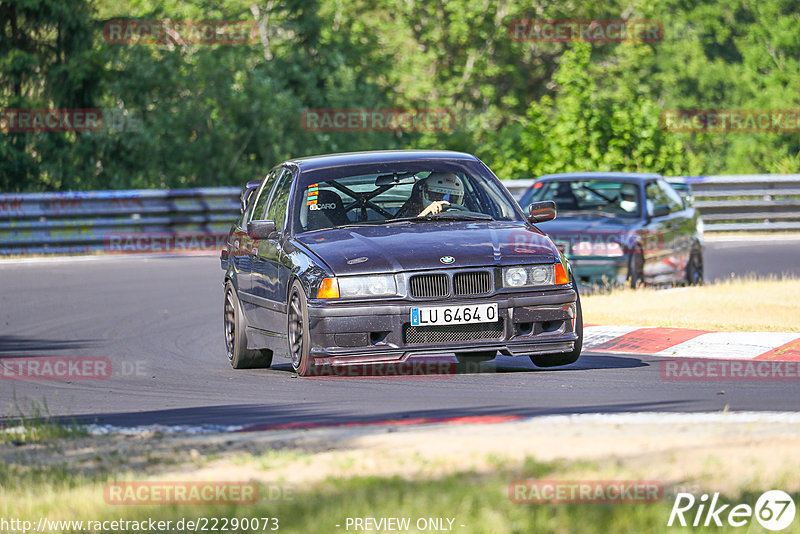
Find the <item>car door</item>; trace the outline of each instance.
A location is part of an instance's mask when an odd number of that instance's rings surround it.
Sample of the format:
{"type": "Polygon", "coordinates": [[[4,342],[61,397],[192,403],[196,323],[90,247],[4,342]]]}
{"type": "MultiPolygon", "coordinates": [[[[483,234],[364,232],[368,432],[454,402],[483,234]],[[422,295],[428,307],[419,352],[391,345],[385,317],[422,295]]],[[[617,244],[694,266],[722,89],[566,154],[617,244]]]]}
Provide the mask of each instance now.
{"type": "Polygon", "coordinates": [[[231,256],[237,275],[237,282],[240,298],[246,315],[249,319],[253,313],[255,304],[252,297],[253,248],[255,244],[253,238],[248,234],[247,229],[249,221],[262,219],[265,212],[268,199],[277,177],[278,169],[274,169],[268,173],[259,189],[254,194],[242,219],[242,226],[234,233],[231,251],[231,256]]]}
{"type": "Polygon", "coordinates": [[[644,274],[646,279],[653,283],[661,283],[674,280],[677,272],[681,269],[680,260],[680,255],[676,254],[678,230],[682,207],[679,197],[677,203],[660,184],[661,180],[653,180],[647,182],[645,186],[646,212],[647,222],[645,229],[646,235],[643,246],[644,250],[644,274]]]}
{"type": "Polygon", "coordinates": [[[658,179],[659,186],[664,192],[670,207],[670,215],[667,221],[672,238],[672,247],[670,251],[670,256],[675,267],[674,276],[675,281],[682,280],[685,276],[685,271],[691,252],[694,231],[696,224],[693,220],[684,200],[672,186],[663,179],[658,179]]]}
{"type": "Polygon", "coordinates": [[[287,210],[294,174],[292,168],[282,168],[273,191],[267,203],[264,219],[275,221],[276,231],[268,238],[254,243],[252,254],[253,267],[251,280],[252,294],[258,306],[254,312],[254,326],[277,335],[286,334],[286,306],[288,281],[290,273],[284,248],[287,210]]]}

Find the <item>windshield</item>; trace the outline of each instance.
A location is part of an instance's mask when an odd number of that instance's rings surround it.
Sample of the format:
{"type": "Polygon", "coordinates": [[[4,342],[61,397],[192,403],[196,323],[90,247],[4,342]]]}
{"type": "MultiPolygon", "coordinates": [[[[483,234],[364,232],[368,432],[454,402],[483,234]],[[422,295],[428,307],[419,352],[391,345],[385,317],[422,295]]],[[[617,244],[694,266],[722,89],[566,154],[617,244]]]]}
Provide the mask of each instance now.
{"type": "Polygon", "coordinates": [[[639,188],[636,183],[629,182],[602,180],[578,180],[570,181],[562,180],[560,181],[545,181],[535,183],[530,194],[526,196],[524,208],[531,203],[544,200],[551,200],[555,202],[559,212],[583,212],[635,218],[640,216],[640,201],[639,188]]]}
{"type": "Polygon", "coordinates": [[[399,164],[397,168],[383,169],[377,172],[342,175],[341,171],[336,177],[311,183],[301,179],[295,196],[296,232],[301,232],[353,225],[388,224],[401,221],[422,223],[437,220],[521,220],[519,213],[506,193],[493,177],[468,170],[461,166],[428,166],[424,171],[399,164]]]}

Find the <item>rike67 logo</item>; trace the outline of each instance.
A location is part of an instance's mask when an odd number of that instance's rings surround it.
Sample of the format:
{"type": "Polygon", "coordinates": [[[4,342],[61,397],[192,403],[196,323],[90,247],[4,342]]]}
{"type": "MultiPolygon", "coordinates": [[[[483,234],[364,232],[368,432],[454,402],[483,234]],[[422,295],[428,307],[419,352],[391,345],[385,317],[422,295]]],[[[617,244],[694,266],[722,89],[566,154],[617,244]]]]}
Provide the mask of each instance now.
{"type": "Polygon", "coordinates": [[[714,493],[709,503],[709,494],[702,494],[698,500],[690,493],[678,493],[667,523],[667,527],[678,526],[706,527],[713,526],[722,527],[726,524],[731,527],[742,527],[748,525],[754,517],[763,528],[772,531],[780,531],[791,525],[795,517],[796,507],[792,497],[785,492],[780,490],[769,490],[762,494],[756,502],[755,507],[745,504],[722,504],[719,499],[719,493],[714,493]]]}

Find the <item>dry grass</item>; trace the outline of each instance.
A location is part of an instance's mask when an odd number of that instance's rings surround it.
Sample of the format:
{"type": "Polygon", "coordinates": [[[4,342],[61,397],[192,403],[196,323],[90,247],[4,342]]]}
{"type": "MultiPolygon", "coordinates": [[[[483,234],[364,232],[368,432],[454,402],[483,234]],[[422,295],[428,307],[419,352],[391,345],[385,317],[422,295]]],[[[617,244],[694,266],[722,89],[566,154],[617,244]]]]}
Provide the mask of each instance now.
{"type": "Polygon", "coordinates": [[[606,325],[632,325],[689,328],[723,331],[769,331],[800,332],[800,278],[778,278],[752,279],[734,279],[708,286],[666,290],[646,289],[633,290],[627,289],[616,290],[609,294],[583,296],[582,301],[585,324],[606,325]]]}
{"type": "MultiPolygon", "coordinates": [[[[270,432],[201,436],[110,436],[55,441],[48,447],[27,444],[17,447],[0,443],[0,517],[24,519],[36,525],[36,519],[90,521],[167,519],[175,523],[182,518],[279,517],[280,532],[311,534],[346,531],[342,522],[348,517],[443,517],[458,519],[457,533],[536,532],[546,534],[583,533],[633,534],[677,532],[665,526],[676,492],[721,492],[723,501],[753,505],[764,489],[778,488],[790,493],[797,503],[799,487],[797,450],[800,445],[800,425],[789,422],[709,422],[703,421],[621,423],[617,421],[536,418],[531,420],[494,425],[439,425],[364,433],[346,429],[320,429],[300,433],[284,432],[278,438],[270,432]],[[259,486],[259,500],[253,505],[207,504],[203,506],[160,505],[120,506],[105,502],[105,483],[134,480],[166,481],[252,481],[259,486]],[[639,505],[568,504],[518,504],[509,499],[509,484],[530,479],[571,481],[640,480],[661,482],[664,489],[664,501],[639,505]],[[154,471],[145,475],[137,464],[127,464],[130,454],[115,454],[120,447],[154,455],[154,471]],[[180,458],[196,456],[196,462],[162,465],[158,463],[171,452],[180,458]],[[442,447],[440,443],[459,443],[458,455],[442,447]],[[87,463],[106,466],[102,469],[87,469],[87,463]],[[271,492],[275,488],[292,488],[287,492],[271,492]]],[[[84,526],[48,532],[104,532],[84,526]]],[[[800,533],[797,523],[781,533],[800,533]]],[[[228,530],[239,532],[265,532],[253,528],[228,530]]],[[[734,532],[721,528],[702,532],[734,532]]]]}

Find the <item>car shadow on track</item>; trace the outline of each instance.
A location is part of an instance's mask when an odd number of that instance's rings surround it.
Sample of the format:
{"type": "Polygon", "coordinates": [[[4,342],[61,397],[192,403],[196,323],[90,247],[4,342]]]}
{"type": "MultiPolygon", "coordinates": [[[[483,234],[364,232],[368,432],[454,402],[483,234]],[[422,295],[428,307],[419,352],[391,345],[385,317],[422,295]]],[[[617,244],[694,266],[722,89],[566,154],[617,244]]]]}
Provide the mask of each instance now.
{"type": "MultiPolygon", "coordinates": [[[[496,405],[449,407],[445,408],[378,410],[357,414],[347,407],[337,407],[325,402],[309,402],[296,406],[289,406],[278,403],[268,404],[234,404],[142,411],[99,413],[57,417],[55,420],[70,424],[88,424],[109,425],[126,428],[158,425],[164,431],[195,433],[203,431],[210,432],[309,429],[321,427],[425,424],[455,422],[463,418],[474,418],[473,422],[502,422],[498,418],[511,420],[554,415],[596,414],[640,412],[685,412],[690,401],[680,400],[659,401],[627,401],[600,403],[557,403],[550,406],[518,406],[496,405]]],[[[0,417],[0,423],[16,421],[12,418],[0,417]]]]}

